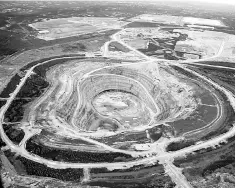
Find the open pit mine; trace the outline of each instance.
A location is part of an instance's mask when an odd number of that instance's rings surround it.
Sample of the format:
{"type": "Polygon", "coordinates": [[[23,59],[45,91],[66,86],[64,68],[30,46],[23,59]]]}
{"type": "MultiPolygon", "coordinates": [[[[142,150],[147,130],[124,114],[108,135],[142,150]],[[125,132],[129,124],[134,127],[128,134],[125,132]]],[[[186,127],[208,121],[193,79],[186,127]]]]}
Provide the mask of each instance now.
{"type": "MultiPolygon", "coordinates": [[[[193,144],[203,138],[214,139],[212,131],[225,133],[231,129],[228,114],[233,112],[229,98],[231,93],[212,82],[208,82],[205,77],[196,72],[168,64],[161,64],[155,61],[149,62],[114,63],[113,59],[74,57],[70,58],[56,58],[36,64],[29,64],[20,69],[20,72],[13,77],[1,94],[0,98],[8,98],[1,109],[1,129],[2,137],[8,145],[7,155],[17,154],[14,158],[16,164],[24,165],[24,169],[28,174],[56,178],[65,181],[79,181],[83,184],[95,185],[100,182],[106,182],[110,184],[121,181],[129,185],[138,177],[140,184],[154,176],[155,181],[174,186],[171,177],[177,175],[164,176],[165,172],[174,159],[195,151],[194,146],[199,149],[201,145],[193,144]],[[194,145],[187,147],[189,142],[194,145]]],[[[208,143],[202,146],[208,147],[208,143]]],[[[185,178],[181,177],[185,182],[185,178]]]]}
{"type": "MultiPolygon", "coordinates": [[[[218,34],[212,35],[218,31],[193,31],[178,22],[176,15],[176,24],[180,25],[177,32],[168,26],[162,25],[155,30],[151,28],[121,28],[126,23],[122,22],[116,26],[121,31],[116,31],[107,38],[96,37],[93,42],[85,41],[80,47],[89,43],[100,47],[94,51],[75,53],[68,53],[70,49],[76,48],[77,43],[67,43],[53,46],[54,55],[41,57],[52,52],[47,47],[30,51],[34,58],[25,60],[5,85],[0,93],[0,113],[1,151],[1,161],[3,170],[2,177],[4,181],[17,186],[39,187],[43,185],[47,187],[85,187],[146,188],[164,188],[219,187],[229,187],[234,183],[230,171],[234,158],[233,150],[234,146],[234,69],[231,62],[214,64],[215,59],[227,50],[224,45],[234,36],[227,33],[225,37],[218,34]],[[177,57],[173,47],[179,39],[183,44],[188,37],[188,43],[206,43],[197,59],[184,57],[168,59],[165,55],[154,56],[141,49],[148,45],[159,45],[160,49],[171,52],[173,56],[177,57]],[[209,54],[207,45],[212,45],[198,35],[211,36],[222,36],[215,39],[217,44],[209,54]],[[164,45],[168,37],[172,37],[170,47],[164,45]],[[98,43],[100,39],[105,41],[99,46],[98,43]],[[152,39],[151,34],[155,34],[152,39]]],[[[51,26],[54,22],[66,24],[82,24],[88,20],[90,24],[97,23],[96,18],[74,18],[68,21],[67,18],[52,20],[34,26],[42,27],[51,26]]],[[[40,40],[45,39],[52,41],[63,37],[62,33],[58,36],[40,33],[40,40]]],[[[149,23],[151,15],[142,15],[129,21],[135,23],[140,19],[149,23]]],[[[21,58],[26,58],[28,51],[14,57],[14,61],[20,62],[21,58]]],[[[152,18],[158,23],[158,19],[164,20],[173,19],[168,16],[161,17],[157,15],[152,18]]],[[[108,28],[109,20],[98,29],[108,28]]],[[[209,21],[198,19],[196,23],[209,21]]],[[[107,18],[98,18],[104,22],[107,18]]],[[[233,44],[227,46],[230,50],[233,44]]],[[[192,25],[196,22],[191,21],[192,25]]]]}

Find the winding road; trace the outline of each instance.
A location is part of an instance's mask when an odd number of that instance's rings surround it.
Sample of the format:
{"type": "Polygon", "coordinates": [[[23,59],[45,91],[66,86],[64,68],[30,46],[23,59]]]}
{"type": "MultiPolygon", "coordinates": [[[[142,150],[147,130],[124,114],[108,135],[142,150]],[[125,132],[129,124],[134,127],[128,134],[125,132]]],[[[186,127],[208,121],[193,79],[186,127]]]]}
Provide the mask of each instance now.
{"type": "MultiPolygon", "coordinates": [[[[33,73],[34,68],[39,65],[35,65],[28,70],[15,90],[10,96],[7,100],[6,104],[0,109],[0,127],[1,137],[6,144],[8,148],[10,148],[14,151],[28,159],[35,161],[39,163],[45,164],[49,167],[60,169],[67,168],[84,168],[84,181],[89,181],[90,175],[89,168],[97,168],[106,167],[111,170],[114,169],[124,169],[129,168],[136,165],[147,164],[152,164],[153,162],[160,161],[160,164],[163,164],[166,172],[178,186],[185,188],[190,188],[192,187],[185,177],[179,169],[173,165],[173,160],[177,157],[184,156],[193,152],[200,149],[214,146],[225,140],[235,135],[235,127],[232,128],[227,132],[223,134],[199,144],[195,145],[173,152],[166,152],[165,150],[166,144],[159,145],[156,143],[152,143],[153,148],[149,151],[137,152],[139,151],[127,151],[116,149],[101,143],[82,136],[78,137],[81,139],[100,146],[107,150],[114,152],[120,152],[124,153],[129,154],[135,157],[142,156],[149,156],[144,158],[138,159],[135,161],[124,162],[110,163],[67,163],[47,160],[41,157],[36,156],[31,154],[25,150],[23,146],[29,137],[39,133],[41,129],[35,129],[30,131],[25,137],[20,145],[21,146],[17,146],[5,135],[2,125],[4,121],[4,115],[7,110],[26,81],[33,73]],[[151,154],[156,151],[156,156],[151,154]]],[[[194,60],[178,61],[175,65],[179,66],[201,78],[223,92],[228,98],[233,108],[235,109],[234,94],[228,91],[223,87],[201,75],[193,71],[186,68],[183,64],[199,64],[199,62],[206,61],[218,57],[223,51],[225,42],[223,41],[220,48],[218,52],[215,56],[203,59],[198,60],[194,60]]],[[[107,42],[103,47],[104,49],[104,56],[107,56],[108,52],[108,47],[110,42],[114,41],[118,42],[132,51],[138,54],[147,60],[136,64],[155,62],[159,59],[149,57],[120,40],[119,35],[120,31],[111,36],[112,40],[107,42]]],[[[71,58],[72,57],[63,57],[61,58],[55,58],[51,60],[46,61],[40,64],[48,63],[49,61],[56,60],[71,58]]],[[[91,72],[85,76],[90,77],[91,72]]],[[[98,68],[92,72],[99,70],[98,68]]],[[[170,61],[166,60],[167,64],[170,61]]],[[[114,65],[117,66],[124,66],[122,65],[114,65]]],[[[208,65],[208,66],[215,67],[215,66],[208,65]]],[[[129,64],[123,64],[127,66],[129,64]]],[[[75,59],[78,57],[73,57],[75,59]]],[[[130,63],[130,64],[134,64],[136,63],[130,63]]]]}

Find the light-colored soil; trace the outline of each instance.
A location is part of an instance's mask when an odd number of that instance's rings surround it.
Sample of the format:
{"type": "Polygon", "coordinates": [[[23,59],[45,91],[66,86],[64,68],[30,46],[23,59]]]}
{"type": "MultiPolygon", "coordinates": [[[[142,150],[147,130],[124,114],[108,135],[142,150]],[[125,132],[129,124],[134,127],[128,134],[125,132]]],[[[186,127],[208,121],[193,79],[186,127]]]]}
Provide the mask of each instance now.
{"type": "Polygon", "coordinates": [[[37,37],[46,41],[51,40],[79,35],[84,34],[103,31],[105,30],[114,29],[119,29],[124,25],[127,23],[123,21],[119,21],[117,18],[95,17],[73,17],[71,18],[63,18],[46,20],[42,22],[38,22],[28,25],[35,29],[39,31],[37,37]]]}
{"type": "Polygon", "coordinates": [[[219,20],[205,19],[201,18],[187,17],[176,16],[166,15],[155,15],[147,14],[143,14],[141,15],[140,15],[130,19],[130,21],[141,22],[148,22],[164,24],[182,25],[187,24],[196,25],[213,26],[222,27],[226,27],[224,23],[223,23],[219,20]]]}

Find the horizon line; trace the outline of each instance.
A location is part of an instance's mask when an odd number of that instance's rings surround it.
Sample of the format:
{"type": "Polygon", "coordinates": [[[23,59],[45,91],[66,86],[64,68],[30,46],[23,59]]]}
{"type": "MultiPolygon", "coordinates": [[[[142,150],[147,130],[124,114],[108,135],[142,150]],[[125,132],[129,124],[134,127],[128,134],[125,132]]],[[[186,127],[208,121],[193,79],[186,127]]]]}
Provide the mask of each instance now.
{"type": "Polygon", "coordinates": [[[235,1],[233,0],[164,0],[166,1],[160,0],[67,0],[69,1],[65,0],[0,0],[1,1],[10,1],[14,2],[21,1],[48,1],[46,2],[53,1],[51,2],[60,1],[70,2],[81,1],[94,1],[115,2],[151,2],[153,3],[158,2],[162,2],[164,3],[169,1],[170,2],[184,2],[188,3],[188,4],[192,2],[193,3],[200,3],[217,4],[234,5],[235,5],[235,1]]]}

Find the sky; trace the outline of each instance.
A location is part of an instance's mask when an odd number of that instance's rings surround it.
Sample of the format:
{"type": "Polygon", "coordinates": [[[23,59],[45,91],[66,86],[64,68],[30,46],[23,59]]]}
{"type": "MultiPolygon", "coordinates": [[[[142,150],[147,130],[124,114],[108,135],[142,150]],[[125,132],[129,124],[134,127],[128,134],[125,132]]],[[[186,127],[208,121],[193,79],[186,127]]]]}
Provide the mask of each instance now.
{"type": "MultiPolygon", "coordinates": [[[[176,2],[181,1],[185,1],[189,3],[192,1],[206,3],[221,4],[226,4],[235,5],[235,2],[236,0],[167,0],[170,1],[174,1],[176,2]]],[[[164,1],[165,0],[146,0],[152,2],[164,1]]],[[[121,0],[122,1],[146,1],[144,0],[121,0]]],[[[49,0],[30,0],[33,1],[51,1],[49,0]]],[[[105,0],[88,0],[91,1],[103,1],[105,0]]],[[[116,2],[120,0],[106,0],[105,1],[116,1],[116,2]]],[[[1,1],[15,1],[13,0],[0,0],[1,1]]],[[[85,0],[72,0],[75,1],[87,1],[85,0]]],[[[59,0],[50,0],[53,1],[61,1],[59,0]]]]}

